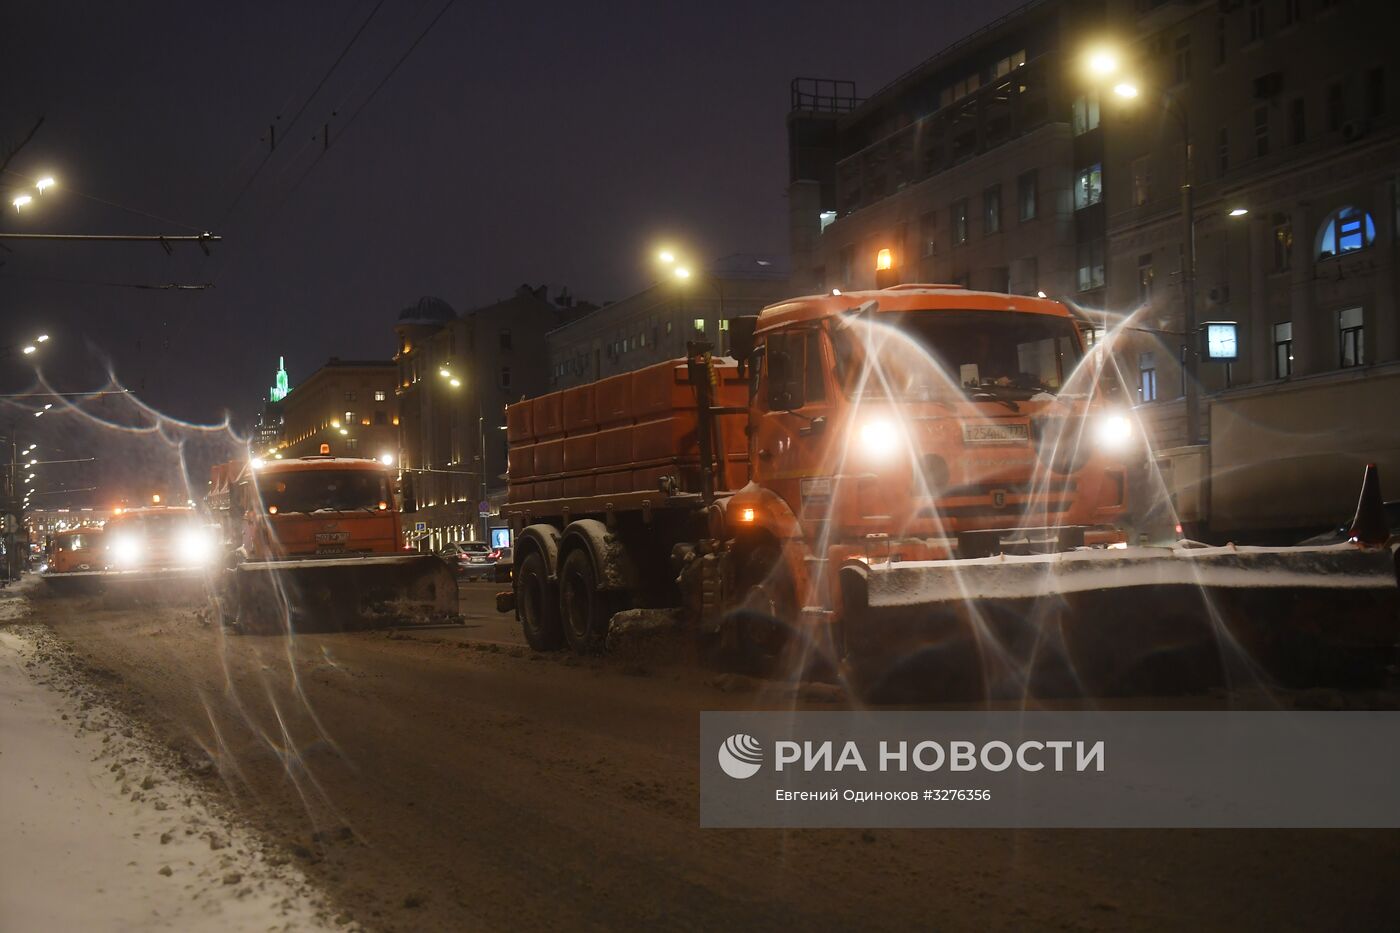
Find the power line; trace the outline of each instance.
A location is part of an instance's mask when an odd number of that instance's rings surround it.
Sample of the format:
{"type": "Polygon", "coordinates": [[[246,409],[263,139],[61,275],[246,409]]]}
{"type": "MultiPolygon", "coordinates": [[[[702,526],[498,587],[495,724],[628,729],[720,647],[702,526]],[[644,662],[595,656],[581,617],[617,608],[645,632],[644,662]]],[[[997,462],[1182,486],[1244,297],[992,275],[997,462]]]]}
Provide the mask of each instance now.
{"type": "MultiPolygon", "coordinates": [[[[378,0],[334,61],[326,71],[287,125],[284,132],[289,133],[293,127],[350,51],[383,4],[384,0],[378,0]]],[[[251,175],[237,193],[224,214],[225,224],[235,208],[260,174],[262,170],[270,160],[275,148],[275,140],[271,140],[268,152],[258,164],[251,175]]]]}
{"type": "MultiPolygon", "coordinates": [[[[369,95],[351,114],[340,131],[341,136],[392,77],[435,26],[456,0],[448,0],[391,68],[372,90],[369,95]]],[[[328,152],[330,147],[325,146],[293,185],[277,203],[253,236],[244,238],[245,243],[259,243],[262,235],[285,208],[293,195],[328,152]]],[[[223,264],[216,272],[214,277],[217,282],[227,271],[229,263],[235,260],[229,252],[223,258],[223,264]]]]}
{"type": "MultiPolygon", "coordinates": [[[[395,74],[437,24],[456,0],[446,0],[443,6],[425,27],[370,93],[351,114],[339,132],[343,136],[361,113],[395,74]]],[[[287,199],[296,191],[328,151],[328,147],[324,147],[322,151],[287,193],[287,199]]]]}
{"type": "Polygon", "coordinates": [[[8,273],[7,277],[12,278],[47,281],[65,284],[125,288],[144,290],[206,290],[214,287],[213,283],[164,283],[152,284],[116,282],[27,273],[8,273]]]}

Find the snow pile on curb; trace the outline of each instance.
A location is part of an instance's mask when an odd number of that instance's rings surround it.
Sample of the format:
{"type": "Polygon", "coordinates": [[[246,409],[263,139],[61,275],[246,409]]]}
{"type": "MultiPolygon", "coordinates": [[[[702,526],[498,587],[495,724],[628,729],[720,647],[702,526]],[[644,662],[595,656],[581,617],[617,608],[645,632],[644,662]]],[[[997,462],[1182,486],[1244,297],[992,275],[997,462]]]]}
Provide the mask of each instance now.
{"type": "Polygon", "coordinates": [[[224,815],[214,801],[185,774],[169,752],[148,737],[136,723],[105,705],[86,675],[45,628],[23,623],[23,587],[0,592],[0,712],[0,929],[142,929],[187,931],[358,930],[348,916],[334,916],[323,898],[286,858],[224,815]]]}

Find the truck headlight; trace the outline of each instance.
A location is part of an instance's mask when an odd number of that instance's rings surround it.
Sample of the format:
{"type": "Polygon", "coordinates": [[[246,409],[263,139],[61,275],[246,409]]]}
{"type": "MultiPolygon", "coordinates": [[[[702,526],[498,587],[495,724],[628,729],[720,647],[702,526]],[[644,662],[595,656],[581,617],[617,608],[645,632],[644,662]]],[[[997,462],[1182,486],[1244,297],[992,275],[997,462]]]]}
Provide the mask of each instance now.
{"type": "Polygon", "coordinates": [[[892,421],[883,418],[876,418],[865,422],[859,427],[858,438],[861,454],[872,459],[885,460],[893,456],[900,448],[901,436],[898,428],[892,421]]]}
{"type": "Polygon", "coordinates": [[[111,548],[114,563],[120,567],[132,567],[140,561],[143,550],[142,542],[134,536],[125,535],[116,537],[112,543],[111,548]]]}
{"type": "Polygon", "coordinates": [[[210,562],[215,555],[215,543],[212,535],[204,529],[187,529],[181,533],[177,541],[178,553],[183,561],[192,564],[202,565],[210,562]]]}
{"type": "Polygon", "coordinates": [[[1102,415],[1095,423],[1094,434],[1096,443],[1102,448],[1113,451],[1121,450],[1125,448],[1131,440],[1134,432],[1131,420],[1127,416],[1119,414],[1102,415]]]}

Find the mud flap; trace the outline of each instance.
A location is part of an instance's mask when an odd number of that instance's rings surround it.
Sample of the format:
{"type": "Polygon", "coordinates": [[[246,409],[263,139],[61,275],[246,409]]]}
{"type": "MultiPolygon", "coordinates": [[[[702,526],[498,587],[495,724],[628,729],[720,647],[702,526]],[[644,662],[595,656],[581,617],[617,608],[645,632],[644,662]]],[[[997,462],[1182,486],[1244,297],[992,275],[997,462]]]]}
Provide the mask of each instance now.
{"type": "Polygon", "coordinates": [[[970,560],[865,565],[854,561],[840,569],[846,664],[859,684],[871,692],[952,694],[972,698],[987,696],[1086,696],[1193,692],[1207,686],[1255,683],[1286,686],[1363,685],[1377,681],[1394,661],[1400,634],[1400,599],[1393,557],[1387,549],[1342,545],[1314,548],[1140,548],[970,560]]]}
{"type": "Polygon", "coordinates": [[[454,621],[458,616],[457,582],[447,563],[433,555],[397,555],[393,556],[322,560],[243,562],[230,572],[221,589],[225,623],[247,632],[268,633],[359,630],[398,625],[454,621]]]}

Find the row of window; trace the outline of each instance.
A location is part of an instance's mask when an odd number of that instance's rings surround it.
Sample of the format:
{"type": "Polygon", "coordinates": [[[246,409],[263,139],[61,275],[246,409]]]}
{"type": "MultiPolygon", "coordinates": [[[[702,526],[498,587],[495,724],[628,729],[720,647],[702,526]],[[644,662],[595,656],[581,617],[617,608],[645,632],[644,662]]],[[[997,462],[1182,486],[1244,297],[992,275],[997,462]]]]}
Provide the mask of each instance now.
{"type": "MultiPolygon", "coordinates": [[[[386,390],[373,390],[373,397],[374,401],[386,401],[386,390]]],[[[346,391],[344,394],[344,400],[347,402],[352,402],[356,400],[356,391],[346,391]]]]}
{"type": "MultiPolygon", "coordinates": [[[[372,423],[375,425],[387,425],[389,421],[387,412],[383,410],[376,410],[373,414],[372,423]]],[[[349,426],[357,423],[356,413],[352,410],[345,410],[342,424],[349,426]]],[[[363,425],[367,426],[371,424],[371,420],[367,418],[362,421],[363,425]]],[[[347,393],[348,396],[353,393],[347,393]]]]}
{"type": "Polygon", "coordinates": [[[977,91],[985,81],[993,81],[1026,64],[1026,51],[1022,49],[996,61],[985,71],[973,72],[941,89],[939,107],[945,107],[977,91]]]}
{"type": "MultiPolygon", "coordinates": [[[[1023,223],[1035,220],[1038,215],[1038,173],[1030,170],[1017,178],[1017,218],[1023,223]]],[[[983,190],[982,203],[983,235],[989,236],[1002,232],[1002,185],[994,185],[983,190]]],[[[950,239],[953,246],[965,245],[970,239],[969,200],[965,198],[953,202],[949,207],[950,239]]],[[[938,240],[938,211],[928,211],[921,215],[919,223],[919,254],[924,257],[936,255],[938,240]]]]}
{"type": "MultiPolygon", "coordinates": [[[[1343,369],[1366,365],[1363,313],[1362,307],[1351,307],[1337,311],[1337,350],[1338,367],[1343,369]]],[[[1272,327],[1273,349],[1273,378],[1284,379],[1293,375],[1295,358],[1292,321],[1276,322],[1272,327]]],[[[1156,401],[1159,397],[1155,350],[1139,354],[1139,374],[1138,397],[1141,402],[1156,401]]]]}

